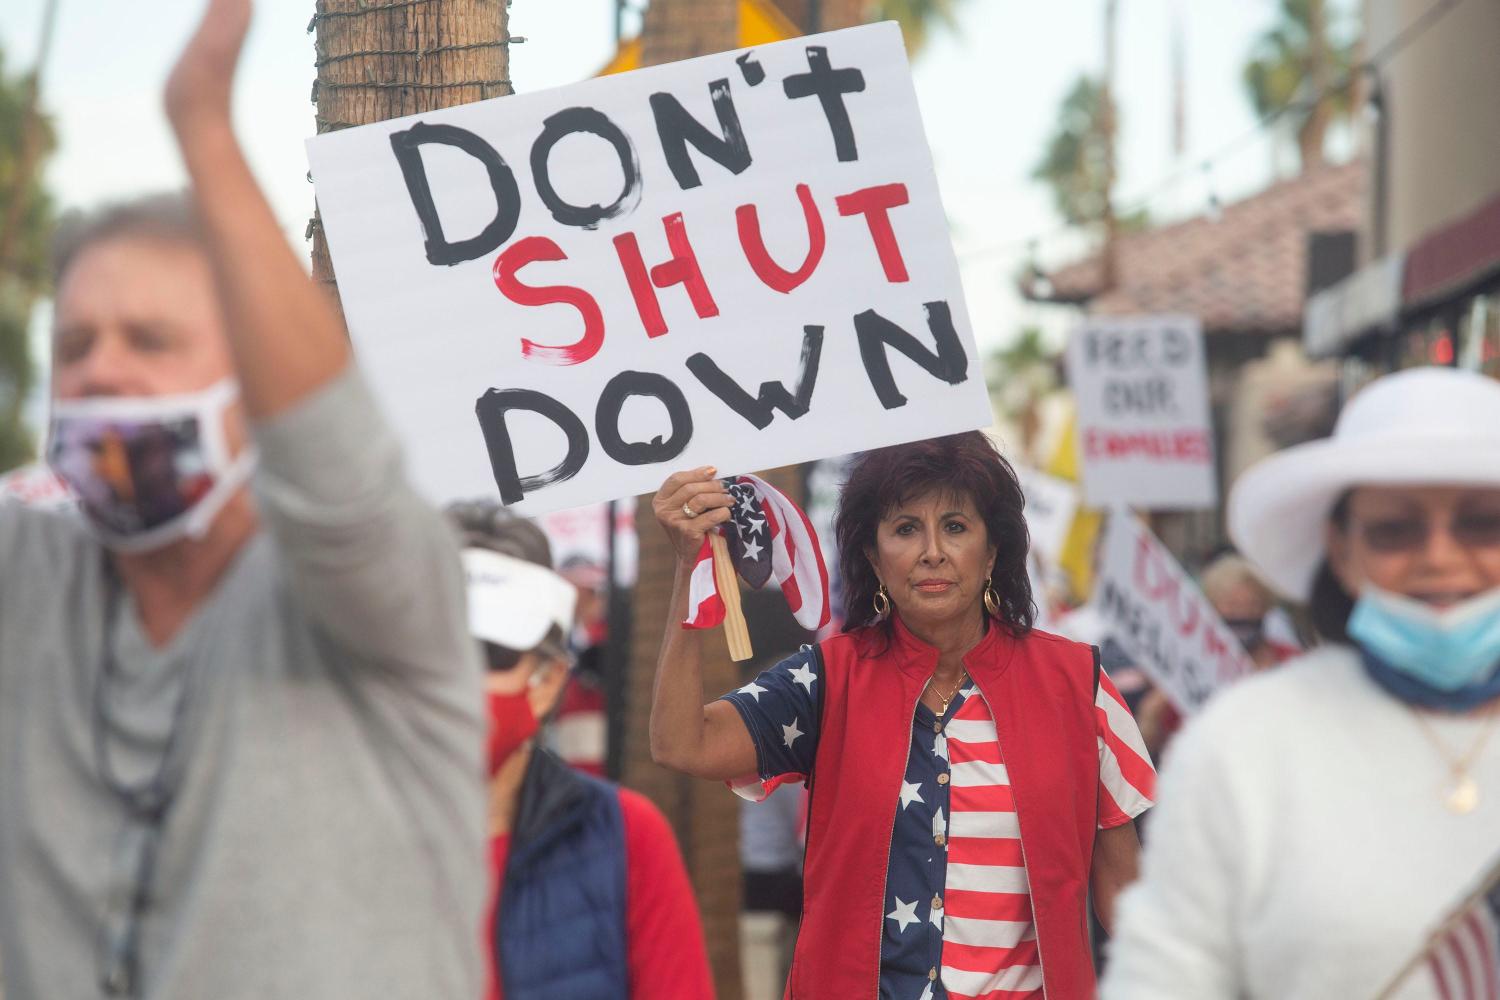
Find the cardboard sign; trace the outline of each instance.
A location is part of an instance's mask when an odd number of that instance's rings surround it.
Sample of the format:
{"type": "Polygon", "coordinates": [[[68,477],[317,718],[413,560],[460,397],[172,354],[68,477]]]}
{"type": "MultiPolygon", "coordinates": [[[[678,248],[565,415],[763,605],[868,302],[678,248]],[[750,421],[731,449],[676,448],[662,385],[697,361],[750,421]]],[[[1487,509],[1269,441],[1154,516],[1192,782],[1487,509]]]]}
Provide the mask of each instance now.
{"type": "Polygon", "coordinates": [[[1186,316],[1148,316],[1144,317],[1089,317],[1070,340],[1067,357],[1068,376],[1078,407],[1078,440],[1085,500],[1092,507],[1123,505],[1144,509],[1209,509],[1217,504],[1217,485],[1202,330],[1197,318],[1186,316]]]}
{"type": "Polygon", "coordinates": [[[671,471],[712,464],[726,475],[988,426],[991,415],[899,29],[882,23],[324,134],[308,142],[312,169],[350,329],[361,363],[403,439],[414,478],[436,500],[492,494],[532,515],[655,490],[671,471]]]}
{"type": "MultiPolygon", "coordinates": [[[[550,543],[554,568],[562,572],[580,561],[598,570],[599,580],[595,588],[602,590],[606,584],[609,564],[609,504],[596,504],[549,513],[536,519],[550,543]]],[[[617,504],[615,510],[615,582],[623,586],[634,585],[637,575],[639,544],[636,529],[634,504],[617,504]]]]}
{"type": "Polygon", "coordinates": [[[1073,484],[1029,467],[1017,465],[1015,469],[1025,495],[1025,517],[1030,537],[1032,550],[1051,566],[1058,565],[1078,506],[1077,489],[1073,484]]]}
{"type": "Polygon", "coordinates": [[[12,500],[31,507],[54,511],[76,511],[79,505],[77,497],[61,479],[45,464],[35,463],[0,475],[0,502],[12,500]]]}
{"type": "Polygon", "coordinates": [[[1254,667],[1247,654],[1203,594],[1169,552],[1138,519],[1126,511],[1116,511],[1109,516],[1092,605],[1108,624],[1108,633],[1120,643],[1181,711],[1189,714],[1200,708],[1218,689],[1249,673],[1254,667]]]}

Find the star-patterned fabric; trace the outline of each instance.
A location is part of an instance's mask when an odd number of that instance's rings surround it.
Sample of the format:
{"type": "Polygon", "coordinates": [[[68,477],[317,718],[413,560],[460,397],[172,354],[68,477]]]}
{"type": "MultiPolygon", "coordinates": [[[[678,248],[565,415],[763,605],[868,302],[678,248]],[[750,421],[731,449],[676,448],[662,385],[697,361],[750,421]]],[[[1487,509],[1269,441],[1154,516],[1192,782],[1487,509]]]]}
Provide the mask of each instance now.
{"type": "MultiPolygon", "coordinates": [[[[1041,971],[1019,832],[994,720],[978,689],[970,684],[957,693],[942,719],[919,701],[912,720],[910,747],[889,852],[881,954],[880,1000],[1029,1000],[1042,997],[1041,971]]],[[[808,648],[724,697],[738,709],[757,748],[759,774],[733,783],[736,792],[753,800],[765,796],[768,784],[800,780],[811,771],[816,756],[820,662],[808,648]]],[[[1095,715],[1098,721],[1100,828],[1122,825],[1150,807],[1155,778],[1135,722],[1107,676],[1101,674],[1095,715]]]]}

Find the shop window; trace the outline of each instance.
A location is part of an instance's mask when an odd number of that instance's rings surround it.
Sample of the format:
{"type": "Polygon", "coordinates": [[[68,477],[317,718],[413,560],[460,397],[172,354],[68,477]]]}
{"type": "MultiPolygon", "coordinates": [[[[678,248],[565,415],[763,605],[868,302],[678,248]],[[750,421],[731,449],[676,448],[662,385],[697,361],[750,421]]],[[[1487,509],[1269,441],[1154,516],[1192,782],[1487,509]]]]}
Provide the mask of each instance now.
{"type": "Polygon", "coordinates": [[[1460,325],[1460,365],[1466,369],[1478,371],[1493,377],[1500,377],[1500,292],[1475,296],[1460,325]]]}

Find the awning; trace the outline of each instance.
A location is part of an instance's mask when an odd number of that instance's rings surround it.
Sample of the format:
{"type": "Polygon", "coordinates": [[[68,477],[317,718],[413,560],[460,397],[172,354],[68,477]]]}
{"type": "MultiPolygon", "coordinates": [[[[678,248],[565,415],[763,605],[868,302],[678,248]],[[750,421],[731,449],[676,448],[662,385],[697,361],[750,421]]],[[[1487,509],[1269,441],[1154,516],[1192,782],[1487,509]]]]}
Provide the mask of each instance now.
{"type": "Polygon", "coordinates": [[[1403,275],[1407,267],[1407,257],[1400,253],[1393,253],[1367,265],[1348,277],[1309,298],[1303,313],[1303,346],[1310,357],[1326,357],[1340,353],[1342,348],[1365,333],[1395,329],[1403,303],[1403,275]]]}
{"type": "Polygon", "coordinates": [[[1496,196],[1466,215],[1427,234],[1409,250],[1402,292],[1403,305],[1409,310],[1436,304],[1491,276],[1500,272],[1500,196],[1496,196]]]}

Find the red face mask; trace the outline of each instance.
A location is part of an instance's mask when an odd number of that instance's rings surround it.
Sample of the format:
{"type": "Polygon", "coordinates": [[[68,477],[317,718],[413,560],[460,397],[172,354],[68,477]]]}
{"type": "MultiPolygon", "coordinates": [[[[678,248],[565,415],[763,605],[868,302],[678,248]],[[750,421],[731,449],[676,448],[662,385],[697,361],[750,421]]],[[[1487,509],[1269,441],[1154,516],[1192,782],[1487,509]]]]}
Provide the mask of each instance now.
{"type": "Polygon", "coordinates": [[[490,730],[488,740],[488,775],[493,776],[511,755],[537,733],[539,724],[532,710],[527,694],[524,690],[513,694],[489,693],[487,697],[490,721],[490,730]]]}

